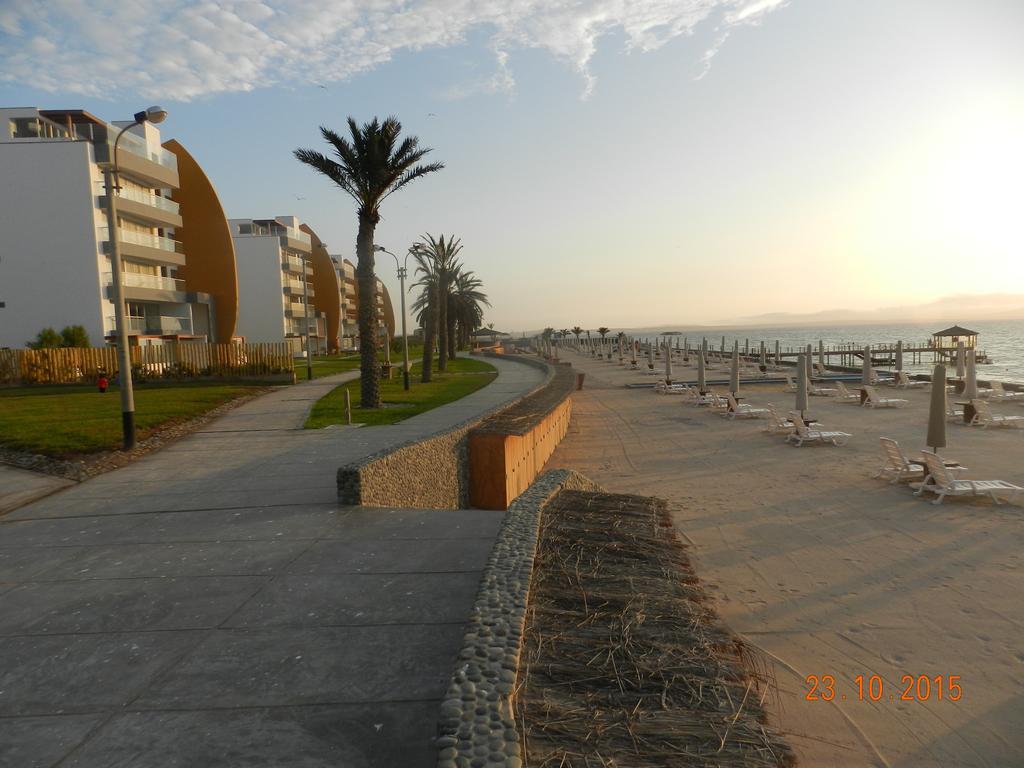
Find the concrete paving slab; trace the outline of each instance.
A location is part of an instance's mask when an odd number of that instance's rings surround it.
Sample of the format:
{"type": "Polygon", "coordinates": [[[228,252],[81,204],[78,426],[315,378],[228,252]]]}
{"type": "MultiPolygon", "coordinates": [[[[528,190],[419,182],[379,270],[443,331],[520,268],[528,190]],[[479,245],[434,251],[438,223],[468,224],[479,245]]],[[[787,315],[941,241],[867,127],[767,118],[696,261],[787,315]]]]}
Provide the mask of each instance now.
{"type": "MultiPolygon", "coordinates": [[[[381,624],[462,624],[466,618],[465,606],[472,604],[479,588],[479,571],[453,573],[347,574],[290,575],[274,580],[225,624],[230,627],[267,627],[279,625],[358,625],[381,624]],[[438,595],[447,596],[444,600],[437,600],[438,595]]],[[[5,604],[4,596],[0,596],[0,611],[5,604]]]]}
{"type": "Polygon", "coordinates": [[[203,638],[201,632],[140,632],[128,633],[6,637],[0,639],[0,717],[15,715],[82,714],[120,708],[132,701],[166,667],[176,661],[203,638]]]}
{"type": "Polygon", "coordinates": [[[38,580],[78,579],[83,578],[105,579],[116,578],[253,575],[266,575],[279,571],[311,545],[309,541],[280,539],[271,541],[193,542],[176,542],[153,544],[116,544],[82,549],[75,558],[64,560],[46,571],[38,580]]]}
{"type": "Polygon", "coordinates": [[[174,768],[210,766],[241,766],[257,768],[431,768],[436,762],[436,752],[430,744],[435,731],[433,721],[439,701],[389,703],[379,702],[342,705],[268,708],[241,710],[199,710],[184,712],[130,712],[116,716],[104,729],[62,764],[72,768],[174,768]]]}
{"type": "Polygon", "coordinates": [[[23,584],[0,595],[0,635],[45,634],[65,634],[91,632],[123,632],[140,630],[195,629],[215,627],[233,614],[265,585],[267,577],[247,577],[92,579],[74,582],[40,582],[23,584]]]}
{"type": "Polygon", "coordinates": [[[423,573],[465,571],[480,571],[485,565],[493,544],[493,538],[463,539],[455,540],[421,539],[395,539],[350,541],[338,540],[326,540],[315,543],[295,561],[292,571],[303,574],[344,573],[423,573]]]}
{"type": "Polygon", "coordinates": [[[0,464],[0,516],[56,491],[76,485],[73,481],[49,475],[0,464]]]}
{"type": "Polygon", "coordinates": [[[504,516],[504,512],[485,510],[439,510],[435,511],[347,508],[340,511],[334,520],[320,532],[323,538],[341,538],[349,541],[395,539],[453,539],[478,538],[493,539],[500,528],[504,516]]]}
{"type": "Polygon", "coordinates": [[[50,768],[66,753],[84,740],[88,734],[106,718],[106,714],[89,714],[85,715],[53,715],[34,717],[3,718],[0,722],[0,766],[12,768],[50,768]]]}
{"type": "Polygon", "coordinates": [[[0,584],[5,583],[15,584],[25,580],[35,578],[79,557],[88,548],[70,547],[10,548],[0,548],[0,584]]]}
{"type": "Polygon", "coordinates": [[[439,699],[445,691],[463,634],[463,624],[439,625],[393,625],[358,627],[268,628],[256,630],[220,631],[212,634],[138,698],[137,706],[148,709],[249,707],[398,700],[439,699]]]}

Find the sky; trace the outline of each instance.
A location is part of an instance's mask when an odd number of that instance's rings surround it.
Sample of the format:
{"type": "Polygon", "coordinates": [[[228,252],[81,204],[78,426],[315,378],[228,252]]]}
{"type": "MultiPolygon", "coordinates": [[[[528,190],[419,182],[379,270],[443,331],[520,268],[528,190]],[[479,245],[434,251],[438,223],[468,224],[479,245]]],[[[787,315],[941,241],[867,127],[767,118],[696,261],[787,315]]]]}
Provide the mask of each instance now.
{"type": "MultiPolygon", "coordinates": [[[[387,199],[375,241],[399,255],[425,233],[461,237],[463,262],[483,280],[493,306],[485,318],[499,329],[725,323],[762,313],[861,310],[928,302],[954,293],[1024,293],[1024,2],[1017,0],[403,0],[314,1],[54,0],[44,4],[0,1],[0,105],[86,109],[108,120],[121,120],[152,103],[168,108],[163,137],[178,139],[206,169],[230,218],[297,215],[336,252],[354,260],[356,212],[349,198],[290,154],[298,147],[326,150],[317,128],[393,115],[447,167],[387,199]]],[[[394,261],[382,253],[376,269],[397,298],[394,261]]]]}

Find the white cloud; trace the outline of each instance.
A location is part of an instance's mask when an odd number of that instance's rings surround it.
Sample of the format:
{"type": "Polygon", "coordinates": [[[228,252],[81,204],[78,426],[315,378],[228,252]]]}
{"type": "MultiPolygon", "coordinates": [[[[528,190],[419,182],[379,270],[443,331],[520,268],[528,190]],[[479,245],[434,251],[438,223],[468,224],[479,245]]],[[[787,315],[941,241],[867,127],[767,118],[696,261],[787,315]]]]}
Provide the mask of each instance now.
{"type": "Polygon", "coordinates": [[[584,96],[595,87],[589,66],[601,36],[621,31],[630,50],[651,51],[705,23],[713,26],[716,42],[700,60],[705,70],[732,26],[757,23],[789,0],[330,0],[131,0],[53,0],[47,3],[18,3],[0,10],[0,82],[27,84],[49,91],[108,97],[124,92],[146,97],[185,100],[212,93],[250,90],[271,85],[340,81],[376,67],[399,52],[461,45],[472,30],[489,31],[497,74],[469,90],[510,90],[514,85],[511,57],[516,49],[544,49],[576,70],[584,81],[584,96]]]}

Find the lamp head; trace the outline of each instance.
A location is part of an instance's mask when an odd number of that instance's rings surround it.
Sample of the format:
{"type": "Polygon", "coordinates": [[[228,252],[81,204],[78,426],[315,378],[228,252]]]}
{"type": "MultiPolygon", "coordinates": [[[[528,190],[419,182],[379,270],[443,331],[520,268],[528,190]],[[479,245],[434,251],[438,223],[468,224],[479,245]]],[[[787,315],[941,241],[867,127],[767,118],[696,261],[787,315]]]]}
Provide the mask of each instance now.
{"type": "Polygon", "coordinates": [[[386,252],[386,250],[383,246],[374,244],[376,245],[373,246],[373,251],[376,252],[386,252]]]}
{"type": "Polygon", "coordinates": [[[135,114],[134,117],[135,121],[139,123],[149,122],[154,124],[158,124],[164,121],[168,114],[167,110],[159,106],[154,105],[146,109],[135,114]]]}

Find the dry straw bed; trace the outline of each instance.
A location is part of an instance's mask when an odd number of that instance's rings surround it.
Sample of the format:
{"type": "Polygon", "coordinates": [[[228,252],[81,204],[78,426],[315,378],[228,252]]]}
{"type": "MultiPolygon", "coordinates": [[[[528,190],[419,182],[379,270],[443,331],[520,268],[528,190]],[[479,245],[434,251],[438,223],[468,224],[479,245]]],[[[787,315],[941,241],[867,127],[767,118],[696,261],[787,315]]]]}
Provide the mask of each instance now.
{"type": "Polygon", "coordinates": [[[645,497],[562,490],[544,510],[527,615],[516,711],[527,766],[662,768],[669,766],[794,766],[793,752],[765,722],[764,700],[775,689],[764,664],[756,663],[748,650],[721,625],[672,526],[664,501],[645,497]]]}

